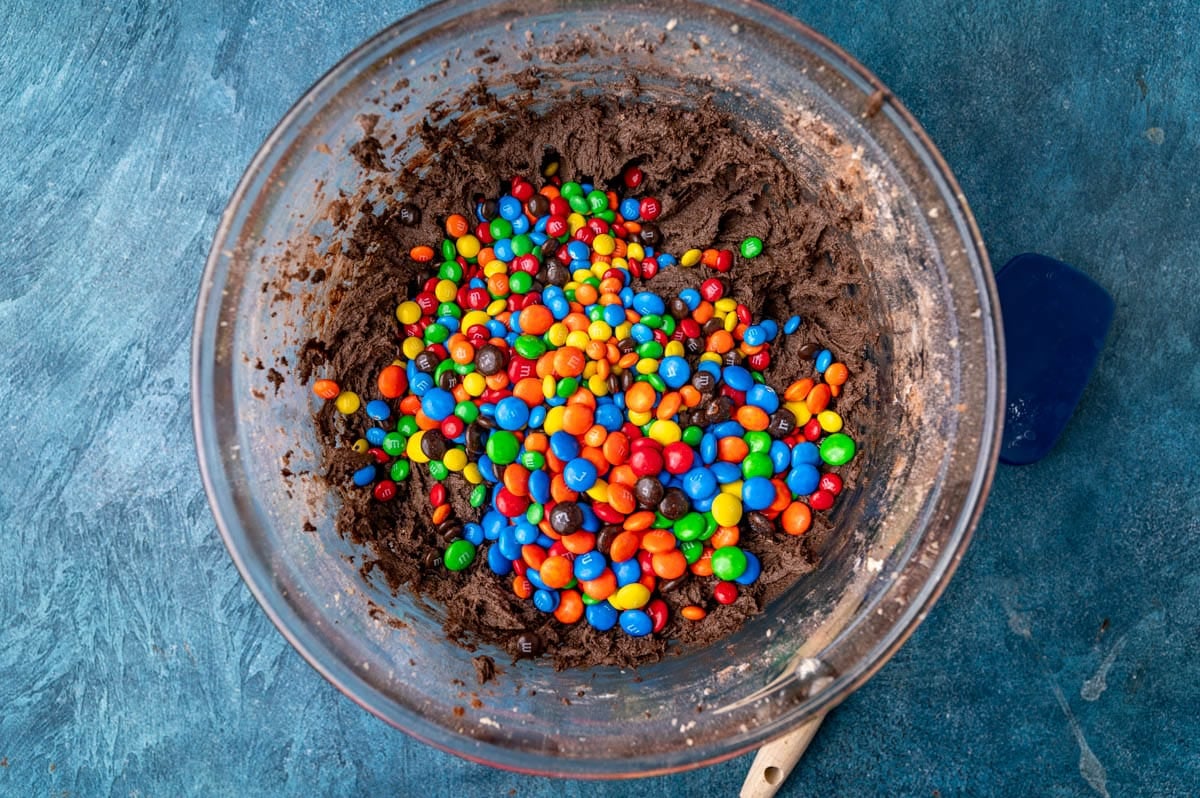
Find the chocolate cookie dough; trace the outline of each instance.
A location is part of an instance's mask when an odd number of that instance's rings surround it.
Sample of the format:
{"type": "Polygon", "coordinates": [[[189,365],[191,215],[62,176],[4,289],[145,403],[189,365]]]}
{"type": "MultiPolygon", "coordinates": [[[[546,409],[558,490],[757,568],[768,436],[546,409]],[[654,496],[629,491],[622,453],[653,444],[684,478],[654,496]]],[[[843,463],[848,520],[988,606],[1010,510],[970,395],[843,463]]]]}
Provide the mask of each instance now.
{"type": "MultiPolygon", "coordinates": [[[[329,256],[329,278],[342,281],[327,322],[304,347],[299,370],[303,379],[334,374],[341,387],[366,399],[378,397],[375,381],[380,369],[400,357],[404,334],[396,317],[396,303],[416,295],[433,270],[409,257],[413,247],[442,240],[447,216],[469,213],[479,196],[496,196],[498,186],[520,173],[536,179],[552,161],[563,178],[613,187],[632,166],[646,176],[640,190],[659,199],[662,213],[656,221],[662,250],[677,253],[697,246],[736,249],[749,237],[762,241],[762,254],[740,259],[726,278],[728,295],[747,306],[755,318],[803,317],[799,331],[775,340],[765,378],[777,390],[814,373],[814,355],[829,348],[853,375],[835,403],[850,429],[875,371],[862,353],[874,340],[865,301],[858,293],[862,266],[849,238],[855,207],[792,172],[770,145],[770,136],[705,104],[692,110],[582,97],[541,112],[499,104],[493,97],[479,97],[479,109],[450,131],[424,131],[425,157],[409,164],[390,164],[371,124],[353,150],[373,172],[391,169],[380,208],[365,202],[356,214],[341,201],[329,209],[330,219],[351,231],[345,247],[329,256]]],[[[444,608],[446,633],[466,645],[493,643],[515,657],[546,653],[557,667],[632,666],[660,659],[672,648],[707,646],[728,635],[815,566],[808,537],[839,534],[818,511],[808,535],[796,537],[760,524],[742,523],[741,542],[761,560],[762,575],[729,605],[713,601],[713,579],[686,575],[660,592],[670,611],[663,631],[645,638],[595,630],[585,621],[566,626],[513,594],[510,577],[497,577],[480,558],[467,570],[451,573],[439,561],[449,539],[481,513],[467,501],[471,486],[456,475],[444,481],[455,524],[432,524],[427,497],[435,481],[415,466],[394,500],[379,502],[350,479],[371,457],[350,449],[363,427],[349,422],[329,401],[315,415],[329,486],[340,498],[337,530],[372,553],[363,570],[368,577],[382,576],[392,590],[412,590],[444,608]],[[708,616],[697,622],[680,616],[681,608],[703,606],[708,616]]],[[[668,298],[717,274],[707,267],[674,266],[632,286],[668,298]]],[[[849,490],[859,478],[853,461],[838,471],[849,490]]]]}

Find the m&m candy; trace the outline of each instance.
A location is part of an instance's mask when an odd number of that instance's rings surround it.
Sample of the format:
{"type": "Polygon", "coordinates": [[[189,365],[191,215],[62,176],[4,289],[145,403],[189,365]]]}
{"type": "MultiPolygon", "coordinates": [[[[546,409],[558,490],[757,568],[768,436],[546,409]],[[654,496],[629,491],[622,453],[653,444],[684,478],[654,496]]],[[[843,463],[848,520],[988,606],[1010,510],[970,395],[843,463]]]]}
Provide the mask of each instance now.
{"type": "MultiPolygon", "coordinates": [[[[542,169],[542,186],[516,176],[499,193],[445,218],[443,239],[416,243],[407,251],[425,275],[393,311],[402,358],[379,364],[369,396],[344,390],[337,374],[315,381],[312,393],[347,418],[361,463],[348,477],[355,489],[370,490],[373,501],[401,501],[415,467],[436,481],[428,494],[429,519],[443,543],[415,560],[453,572],[485,567],[502,588],[561,623],[637,637],[672,634],[674,605],[681,623],[699,623],[754,588],[764,569],[753,549],[756,535],[803,536],[848,488],[835,469],[853,460],[858,449],[836,404],[852,375],[830,348],[810,343],[800,349],[812,373],[785,386],[768,381],[772,355],[803,326],[800,318],[755,318],[724,276],[741,261],[767,257],[768,242],[755,235],[724,247],[669,241],[657,222],[668,212],[656,197],[638,195],[647,175],[630,166],[616,181],[593,184],[563,179],[556,160],[542,169]],[[655,275],[674,268],[701,271],[694,284],[671,295],[654,291],[655,275]],[[686,580],[703,584],[707,607],[673,598],[686,580]]],[[[395,210],[402,225],[412,228],[421,217],[415,204],[395,210]]],[[[544,646],[531,632],[517,642],[523,654],[537,654],[544,646]]]]}

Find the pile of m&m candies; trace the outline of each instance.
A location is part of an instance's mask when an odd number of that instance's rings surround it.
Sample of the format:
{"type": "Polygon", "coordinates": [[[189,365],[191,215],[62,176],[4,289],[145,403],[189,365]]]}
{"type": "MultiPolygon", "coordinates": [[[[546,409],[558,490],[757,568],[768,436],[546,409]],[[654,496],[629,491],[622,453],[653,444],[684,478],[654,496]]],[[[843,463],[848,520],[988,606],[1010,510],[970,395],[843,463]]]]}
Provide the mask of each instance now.
{"type": "MultiPolygon", "coordinates": [[[[396,307],[404,357],[380,369],[376,398],[366,402],[328,378],[315,382],[313,391],[347,417],[365,413],[368,428],[354,446],[373,461],[353,474],[353,484],[387,503],[416,466],[433,476],[431,523],[448,544],[441,556],[445,569],[461,572],[482,555],[491,571],[510,582],[513,593],[567,625],[583,621],[603,632],[618,626],[633,637],[660,632],[670,612],[661,597],[688,579],[707,580],[716,603],[729,604],[761,574],[761,563],[741,538],[774,534],[803,535],[812,524],[812,513],[830,509],[844,485],[831,469],[852,459],[856,449],[833,405],[850,373],[828,350],[815,351],[813,375],[778,391],[763,380],[774,342],[799,330],[800,318],[754,320],[748,308],[730,298],[724,280],[715,274],[669,298],[633,287],[633,278],[653,278],[660,269],[702,267],[721,273],[762,253],[762,241],[749,237],[733,249],[690,249],[677,258],[663,250],[659,200],[634,196],[644,177],[636,166],[622,176],[627,195],[549,176],[541,188],[517,176],[502,197],[477,201],[473,218],[450,215],[440,247],[416,246],[409,255],[430,270],[421,292],[396,307]],[[468,482],[477,519],[455,518],[444,481],[454,474],[468,482]]],[[[708,612],[701,605],[680,608],[682,618],[699,622],[708,612]]],[[[420,211],[405,205],[399,217],[412,223],[420,211]]]]}

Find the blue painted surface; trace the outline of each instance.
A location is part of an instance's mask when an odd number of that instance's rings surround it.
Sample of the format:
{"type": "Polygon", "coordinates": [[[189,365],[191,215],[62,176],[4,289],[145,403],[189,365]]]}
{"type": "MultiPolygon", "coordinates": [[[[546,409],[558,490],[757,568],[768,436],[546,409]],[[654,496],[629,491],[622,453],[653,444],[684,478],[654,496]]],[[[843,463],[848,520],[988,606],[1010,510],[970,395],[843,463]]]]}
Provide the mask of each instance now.
{"type": "MultiPolygon", "coordinates": [[[[194,1],[166,7],[9,2],[0,29],[0,184],[5,223],[0,303],[0,340],[5,341],[0,412],[0,796],[371,795],[619,796],[652,794],[735,795],[750,758],[671,778],[612,784],[563,783],[497,772],[440,754],[383,725],[339,695],[288,647],[242,585],[215,532],[195,469],[188,410],[188,343],[198,276],[221,209],[254,149],[294,99],[344,52],[416,3],[298,0],[280,6],[232,1],[218,8],[194,1]]],[[[1197,184],[1200,10],[1187,0],[1063,4],[903,0],[892,3],[782,3],[871,66],[927,127],[961,180],[996,264],[1032,248],[1071,262],[1110,289],[1118,304],[1114,326],[1093,381],[1056,451],[1037,466],[1000,471],[976,539],[947,593],[915,636],[870,684],[830,717],[782,795],[1184,796],[1199,793],[1200,506],[1198,313],[1194,287],[1200,244],[1197,184]]]]}

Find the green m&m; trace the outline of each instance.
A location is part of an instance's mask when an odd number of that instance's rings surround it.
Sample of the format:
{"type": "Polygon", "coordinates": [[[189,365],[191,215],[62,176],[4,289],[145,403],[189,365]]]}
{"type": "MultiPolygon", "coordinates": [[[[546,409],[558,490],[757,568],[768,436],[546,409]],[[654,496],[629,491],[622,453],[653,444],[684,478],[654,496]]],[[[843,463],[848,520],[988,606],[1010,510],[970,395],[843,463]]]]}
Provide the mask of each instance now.
{"type": "Polygon", "coordinates": [[[745,553],[739,548],[735,546],[725,546],[714,551],[711,557],[711,563],[714,575],[724,581],[733,581],[742,575],[746,570],[748,563],[745,553]]]}
{"type": "Polygon", "coordinates": [[[847,435],[843,433],[834,433],[824,439],[819,448],[820,457],[825,463],[831,466],[840,466],[852,459],[856,450],[855,442],[847,435]]]}
{"type": "Polygon", "coordinates": [[[444,552],[443,559],[446,568],[452,571],[459,571],[468,567],[474,560],[476,556],[476,547],[464,538],[450,543],[444,552]]]}

